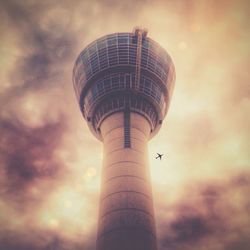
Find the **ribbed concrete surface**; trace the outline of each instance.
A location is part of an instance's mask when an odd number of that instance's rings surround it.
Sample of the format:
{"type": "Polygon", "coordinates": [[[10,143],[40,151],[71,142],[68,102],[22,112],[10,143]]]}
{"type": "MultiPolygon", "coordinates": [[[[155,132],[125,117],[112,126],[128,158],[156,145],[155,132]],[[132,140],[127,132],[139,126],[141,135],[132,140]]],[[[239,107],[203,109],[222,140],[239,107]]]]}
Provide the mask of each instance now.
{"type": "Polygon", "coordinates": [[[149,175],[147,153],[147,142],[150,132],[150,126],[146,119],[141,115],[134,113],[130,113],[130,122],[131,148],[124,148],[124,117],[123,113],[116,113],[104,120],[101,125],[101,133],[103,138],[104,150],[102,181],[100,204],[99,221],[97,243],[97,250],[156,250],[156,237],[152,195],[149,175]]]}

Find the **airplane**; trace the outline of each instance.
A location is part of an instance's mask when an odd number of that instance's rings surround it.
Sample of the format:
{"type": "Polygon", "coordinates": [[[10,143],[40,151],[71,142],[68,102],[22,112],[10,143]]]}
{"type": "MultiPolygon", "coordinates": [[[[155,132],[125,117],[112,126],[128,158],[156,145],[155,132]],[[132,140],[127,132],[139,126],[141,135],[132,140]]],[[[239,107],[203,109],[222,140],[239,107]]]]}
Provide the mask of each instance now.
{"type": "Polygon", "coordinates": [[[161,154],[157,153],[158,156],[157,155],[156,159],[159,158],[161,161],[161,159],[163,155],[164,154],[161,154]]]}

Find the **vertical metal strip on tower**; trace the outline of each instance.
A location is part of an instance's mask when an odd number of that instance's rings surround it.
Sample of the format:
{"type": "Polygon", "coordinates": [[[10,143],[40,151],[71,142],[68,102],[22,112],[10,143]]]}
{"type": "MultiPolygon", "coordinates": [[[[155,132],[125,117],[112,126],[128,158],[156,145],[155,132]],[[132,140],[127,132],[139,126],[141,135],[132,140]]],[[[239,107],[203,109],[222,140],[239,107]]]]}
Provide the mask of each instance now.
{"type": "Polygon", "coordinates": [[[131,147],[130,132],[130,111],[127,107],[126,110],[124,112],[124,148],[129,148],[131,147]]]}
{"type": "Polygon", "coordinates": [[[135,77],[135,89],[137,90],[139,89],[141,68],[141,55],[142,39],[142,32],[144,32],[140,29],[136,29],[135,34],[137,37],[137,45],[136,60],[135,77]]]}

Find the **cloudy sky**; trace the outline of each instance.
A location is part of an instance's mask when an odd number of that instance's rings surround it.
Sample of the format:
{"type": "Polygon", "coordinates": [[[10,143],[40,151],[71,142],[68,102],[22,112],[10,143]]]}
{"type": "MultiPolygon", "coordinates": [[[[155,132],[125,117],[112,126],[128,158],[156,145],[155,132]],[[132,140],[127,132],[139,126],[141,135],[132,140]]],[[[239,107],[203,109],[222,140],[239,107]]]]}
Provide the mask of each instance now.
{"type": "Polygon", "coordinates": [[[249,97],[250,55],[249,1],[237,0],[161,0],[93,1],[87,0],[56,1],[21,0],[0,0],[0,182],[0,250],[94,250],[95,244],[102,146],[90,133],[79,111],[72,85],[72,70],[75,58],[86,45],[98,37],[113,32],[132,31],[134,26],[141,25],[148,29],[149,36],[161,44],[170,53],[176,68],[176,84],[169,112],[158,135],[149,142],[149,154],[157,224],[159,250],[250,250],[250,142],[250,101],[249,97]],[[154,161],[155,151],[165,153],[163,161],[154,161]]]}

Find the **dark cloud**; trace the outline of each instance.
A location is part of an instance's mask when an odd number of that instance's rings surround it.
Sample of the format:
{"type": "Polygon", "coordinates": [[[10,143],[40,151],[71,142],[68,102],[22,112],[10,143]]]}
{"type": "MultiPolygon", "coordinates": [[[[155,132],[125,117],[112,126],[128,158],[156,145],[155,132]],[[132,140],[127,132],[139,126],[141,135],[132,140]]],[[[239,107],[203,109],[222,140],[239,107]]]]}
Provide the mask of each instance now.
{"type": "Polygon", "coordinates": [[[24,234],[19,235],[10,233],[0,238],[0,250],[28,250],[26,249],[33,250],[92,250],[95,248],[94,244],[94,240],[92,236],[87,239],[73,240],[60,237],[52,232],[40,231],[32,231],[30,235],[24,234]]]}
{"type": "MultiPolygon", "coordinates": [[[[69,128],[67,120],[68,114],[64,109],[67,105],[67,97],[62,100],[63,94],[70,84],[73,65],[75,57],[74,53],[77,48],[76,40],[77,38],[71,18],[77,5],[81,5],[81,1],[61,1],[57,3],[49,1],[36,2],[32,1],[2,0],[0,4],[0,16],[3,21],[1,26],[1,37],[8,37],[18,51],[10,71],[4,73],[9,84],[8,88],[1,92],[1,104],[5,108],[0,110],[0,201],[0,250],[93,250],[95,242],[94,235],[77,235],[66,237],[62,233],[51,227],[50,220],[55,220],[50,213],[48,219],[41,208],[49,204],[48,199],[62,183],[65,177],[70,171],[64,162],[58,159],[57,153],[63,145],[62,141],[69,128]],[[34,117],[35,123],[29,125],[30,117],[34,117]],[[22,226],[20,230],[17,222],[21,220],[22,226]]],[[[12,51],[8,47],[5,51],[6,55],[11,55],[12,51]]],[[[88,13],[87,8],[82,13],[88,13]]]]}
{"type": "MultiPolygon", "coordinates": [[[[57,79],[63,75],[64,67],[62,60],[66,60],[71,54],[74,43],[74,39],[68,26],[60,27],[60,21],[43,25],[41,20],[53,6],[47,1],[43,2],[21,1],[9,0],[11,1],[1,1],[1,13],[7,26],[3,28],[3,34],[13,34],[18,43],[19,55],[9,75],[8,75],[11,86],[8,90],[2,93],[1,102],[4,106],[0,113],[0,128],[1,138],[0,145],[2,153],[1,161],[8,183],[6,192],[20,192],[32,183],[39,178],[46,178],[54,176],[62,167],[53,157],[53,152],[60,144],[60,140],[67,124],[62,117],[62,111],[55,107],[56,112],[53,113],[55,119],[50,120],[47,115],[43,115],[43,124],[37,127],[33,127],[28,125],[21,120],[19,116],[21,108],[18,104],[17,99],[26,95],[38,95],[38,98],[44,98],[44,102],[51,102],[51,97],[48,96],[48,88],[57,84],[62,86],[63,82],[57,79]]],[[[43,113],[51,113],[51,110],[42,110],[47,108],[36,106],[43,113]]],[[[33,116],[33,110],[25,111],[28,116],[33,116]]],[[[60,93],[58,90],[54,99],[58,101],[60,93]]]]}
{"type": "Polygon", "coordinates": [[[250,240],[246,238],[250,231],[250,208],[249,206],[250,202],[249,198],[247,199],[250,188],[249,174],[245,173],[234,177],[232,180],[219,183],[198,183],[192,188],[186,189],[185,194],[173,207],[166,207],[162,210],[175,212],[173,218],[166,218],[165,222],[162,221],[162,213],[159,228],[159,234],[160,250],[168,249],[169,250],[176,249],[174,250],[184,249],[191,250],[203,248],[207,250],[213,250],[216,245],[218,250],[231,249],[247,250],[250,246],[250,240]],[[242,219],[246,222],[244,226],[240,223],[242,219]]]}
{"type": "Polygon", "coordinates": [[[193,216],[192,218],[191,216],[186,218],[184,217],[181,218],[177,221],[173,222],[170,226],[171,230],[175,231],[177,233],[176,236],[175,240],[178,242],[191,242],[196,241],[196,240],[205,236],[211,232],[208,226],[205,221],[201,217],[197,216],[193,216]]]}
{"type": "Polygon", "coordinates": [[[224,249],[227,250],[249,250],[250,246],[250,242],[249,237],[246,236],[244,239],[242,236],[242,238],[230,243],[226,245],[224,249]]]}
{"type": "Polygon", "coordinates": [[[93,250],[95,242],[94,234],[88,236],[87,238],[75,235],[72,239],[61,235],[57,231],[40,229],[35,225],[36,211],[39,207],[54,190],[58,182],[68,171],[64,164],[54,156],[54,152],[60,147],[61,141],[66,129],[66,122],[62,116],[57,122],[51,123],[46,123],[42,126],[33,128],[23,124],[22,122],[16,119],[8,120],[2,120],[0,126],[0,131],[1,135],[0,142],[0,156],[2,169],[1,170],[0,187],[1,201],[10,207],[12,211],[15,210],[14,216],[5,211],[0,209],[0,218],[2,221],[1,214],[3,211],[8,216],[9,220],[6,224],[2,224],[0,228],[0,250],[89,250],[93,250]],[[18,217],[26,219],[31,222],[21,228],[12,228],[9,224],[15,224],[15,220],[19,219],[18,217]],[[38,187],[39,193],[34,196],[30,190],[38,187]],[[46,181],[46,187],[40,188],[39,183],[46,181]]]}
{"type": "Polygon", "coordinates": [[[62,167],[53,157],[53,152],[58,146],[63,133],[65,124],[62,120],[52,124],[48,123],[41,127],[33,128],[28,127],[22,124],[20,121],[14,119],[10,121],[1,121],[0,128],[0,132],[2,135],[0,141],[0,146],[2,154],[2,165],[4,169],[3,173],[7,179],[8,183],[6,192],[21,192],[38,178],[53,178],[62,167]]]}
{"type": "MultiPolygon", "coordinates": [[[[10,89],[11,95],[19,95],[28,89],[33,88],[31,89],[37,88],[39,89],[50,86],[52,84],[62,83],[56,80],[61,75],[64,70],[64,63],[71,55],[76,40],[70,25],[70,19],[68,16],[69,21],[61,25],[62,20],[51,17],[46,18],[47,12],[55,7],[47,1],[43,3],[26,1],[15,1],[11,0],[2,2],[2,12],[8,26],[5,30],[6,33],[11,32],[14,34],[19,43],[19,48],[22,52],[19,56],[10,75],[10,80],[14,87],[10,89]],[[49,18],[53,20],[45,21],[49,18]]],[[[67,15],[71,15],[68,11],[67,15]]]]}

